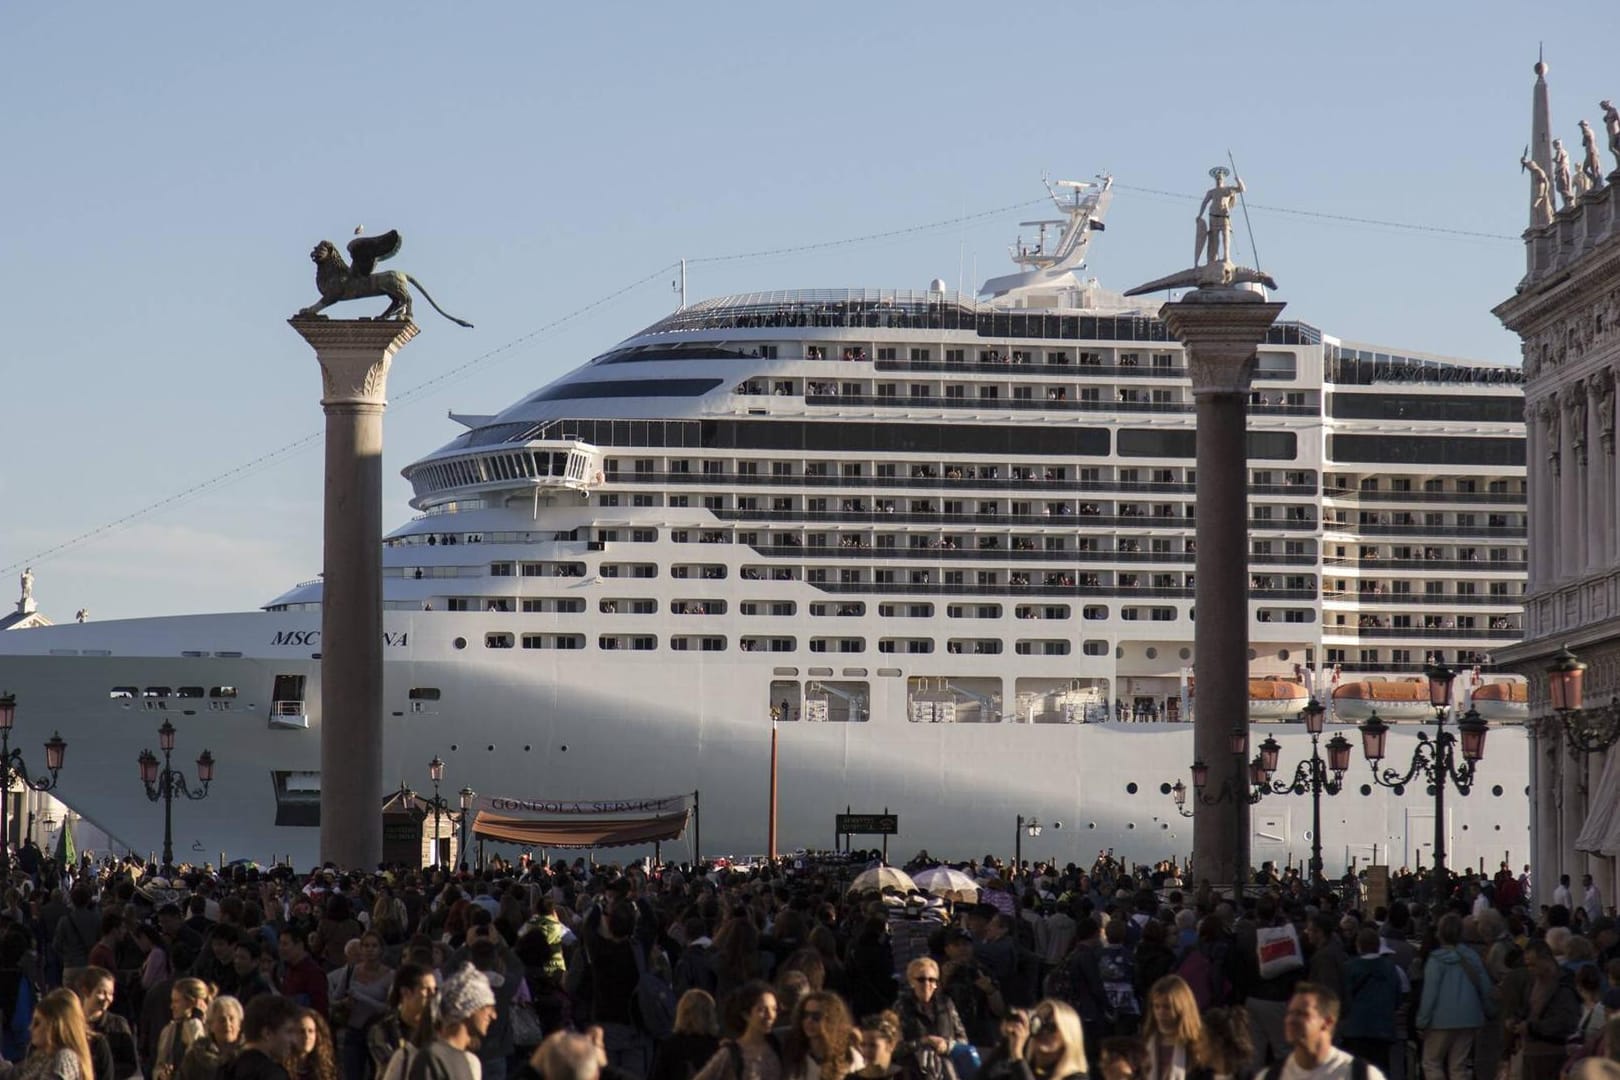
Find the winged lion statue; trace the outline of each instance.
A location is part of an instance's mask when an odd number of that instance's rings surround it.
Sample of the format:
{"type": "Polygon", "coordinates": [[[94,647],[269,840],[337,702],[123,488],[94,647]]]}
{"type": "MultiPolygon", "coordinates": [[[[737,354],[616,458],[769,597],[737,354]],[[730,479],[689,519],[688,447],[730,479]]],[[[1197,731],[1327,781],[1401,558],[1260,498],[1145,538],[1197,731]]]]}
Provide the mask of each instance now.
{"type": "Polygon", "coordinates": [[[395,256],[402,246],[402,237],[396,229],[374,236],[358,235],[348,243],[347,248],[351,262],[346,260],[331,241],[323,240],[309,254],[316,267],[316,283],[321,300],[297,312],[300,317],[314,316],[328,307],[341,302],[385,295],[392,302],[378,319],[410,320],[412,312],[412,299],[409,287],[414,286],[440,315],[461,326],[471,328],[471,323],[449,314],[436,303],[423,285],[409,274],[402,271],[373,272],[376,264],[395,256]]]}

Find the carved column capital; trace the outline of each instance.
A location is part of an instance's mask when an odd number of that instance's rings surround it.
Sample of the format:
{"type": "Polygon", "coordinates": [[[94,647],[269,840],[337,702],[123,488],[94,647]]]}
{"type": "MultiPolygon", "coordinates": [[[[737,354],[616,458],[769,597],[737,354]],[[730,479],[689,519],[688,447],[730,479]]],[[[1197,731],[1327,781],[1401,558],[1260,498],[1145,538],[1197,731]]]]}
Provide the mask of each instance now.
{"type": "Polygon", "coordinates": [[[1546,453],[1551,472],[1555,477],[1561,473],[1561,445],[1560,441],[1561,421],[1561,410],[1555,393],[1550,393],[1534,401],[1532,407],[1541,428],[1546,433],[1546,453]]]}
{"type": "Polygon", "coordinates": [[[1592,378],[1592,391],[1597,405],[1600,441],[1604,452],[1611,455],[1614,453],[1616,376],[1613,368],[1605,367],[1592,378]]]}
{"type": "Polygon", "coordinates": [[[316,352],[323,379],[322,407],[342,405],[383,409],[386,405],[386,379],[394,354],[420,332],[418,326],[411,321],[357,320],[332,320],[317,316],[290,318],[289,323],[316,352]]]}
{"type": "Polygon", "coordinates": [[[1185,345],[1192,390],[1195,397],[1210,394],[1249,394],[1257,359],[1257,347],[1286,305],[1263,300],[1258,294],[1240,289],[1198,289],[1181,300],[1165,304],[1160,312],[1171,334],[1185,345]]]}

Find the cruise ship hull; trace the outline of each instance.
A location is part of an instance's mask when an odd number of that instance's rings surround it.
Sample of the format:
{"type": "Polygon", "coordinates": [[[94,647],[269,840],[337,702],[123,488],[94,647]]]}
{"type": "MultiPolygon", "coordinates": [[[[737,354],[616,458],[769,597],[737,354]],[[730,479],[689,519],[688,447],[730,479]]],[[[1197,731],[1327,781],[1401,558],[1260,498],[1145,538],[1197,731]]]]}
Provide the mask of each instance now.
{"type": "MultiPolygon", "coordinates": [[[[699,819],[665,856],[689,857],[700,835],[703,855],[757,855],[765,849],[769,758],[772,667],[732,659],[498,651],[473,656],[454,645],[482,630],[476,613],[388,613],[384,776],[420,790],[428,788],[426,763],[436,755],[446,760],[446,792],[468,785],[483,795],[543,799],[621,799],[699,792],[699,819]],[[411,701],[411,688],[436,687],[438,701],[411,701]]],[[[318,829],[276,822],[300,818],[292,802],[303,778],[342,783],[342,765],[321,769],[317,624],[310,613],[242,613],[40,628],[7,635],[13,652],[0,658],[0,683],[18,696],[17,745],[60,729],[71,738],[58,795],[86,818],[138,853],[159,849],[163,811],[146,800],[135,762],[165,718],[178,727],[177,760],[186,763],[206,746],[216,756],[216,778],[205,801],[175,805],[176,859],[314,859],[318,829]],[[307,722],[272,700],[277,678],[304,677],[307,722]],[[234,689],[234,698],[173,696],[181,686],[234,689]]],[[[1193,759],[1191,725],[1172,723],[915,723],[908,712],[907,678],[874,679],[867,722],[780,723],[779,848],[830,848],[835,814],[847,810],[898,813],[899,833],[888,841],[895,862],[922,848],[946,857],[1010,856],[1016,815],[1041,819],[1047,831],[1024,845],[1026,856],[1087,862],[1105,847],[1141,861],[1188,856],[1192,832],[1166,791],[1193,759]]],[[[1367,765],[1357,759],[1341,796],[1324,800],[1324,855],[1329,871],[1375,859],[1398,865],[1425,862],[1433,833],[1432,801],[1418,789],[1401,797],[1370,783],[1367,765]]],[[[1470,799],[1450,801],[1452,865],[1522,861],[1528,848],[1525,795],[1527,754],[1521,727],[1493,729],[1479,787],[1470,799]]],[[[1292,795],[1269,797],[1254,809],[1255,860],[1301,861],[1310,850],[1310,800],[1292,795]]],[[[1282,742],[1284,770],[1310,752],[1297,724],[1266,728],[1282,742]]],[[[1392,732],[1390,759],[1408,758],[1416,727],[1392,732]]]]}

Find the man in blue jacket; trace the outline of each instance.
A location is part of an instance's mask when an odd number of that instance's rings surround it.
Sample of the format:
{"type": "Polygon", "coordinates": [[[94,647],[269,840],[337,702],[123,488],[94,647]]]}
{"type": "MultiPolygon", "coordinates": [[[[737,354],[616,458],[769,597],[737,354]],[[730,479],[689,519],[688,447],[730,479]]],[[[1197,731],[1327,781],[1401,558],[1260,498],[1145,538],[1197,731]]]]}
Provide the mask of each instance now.
{"type": "Polygon", "coordinates": [[[1473,1080],[1472,1066],[1474,1043],[1492,1005],[1492,985],[1482,960],[1473,950],[1462,946],[1462,918],[1454,912],[1443,916],[1437,926],[1438,945],[1425,962],[1422,994],[1416,1023],[1422,1038],[1423,1080],[1473,1080]]]}

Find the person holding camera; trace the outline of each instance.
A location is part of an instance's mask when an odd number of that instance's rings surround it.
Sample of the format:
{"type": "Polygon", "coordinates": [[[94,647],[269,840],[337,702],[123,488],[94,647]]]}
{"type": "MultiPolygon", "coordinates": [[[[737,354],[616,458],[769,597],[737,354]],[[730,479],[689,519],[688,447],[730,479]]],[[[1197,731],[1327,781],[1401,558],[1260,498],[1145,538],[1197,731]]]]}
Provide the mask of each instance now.
{"type": "Polygon", "coordinates": [[[1073,1008],[1060,1001],[1045,998],[1031,1012],[1011,1008],[1001,1024],[1001,1041],[983,1064],[977,1080],[1086,1080],[1089,1071],[1085,1039],[1079,1017],[1073,1008]]]}

